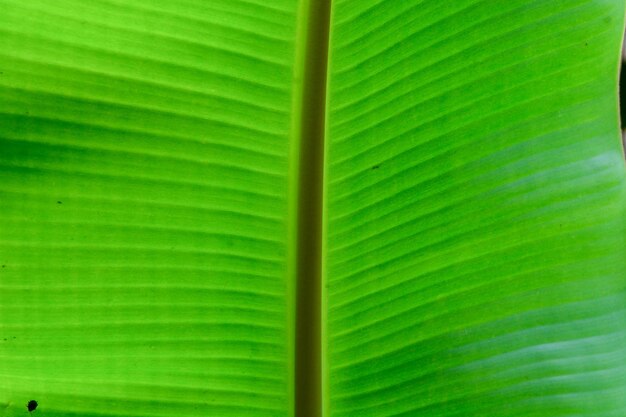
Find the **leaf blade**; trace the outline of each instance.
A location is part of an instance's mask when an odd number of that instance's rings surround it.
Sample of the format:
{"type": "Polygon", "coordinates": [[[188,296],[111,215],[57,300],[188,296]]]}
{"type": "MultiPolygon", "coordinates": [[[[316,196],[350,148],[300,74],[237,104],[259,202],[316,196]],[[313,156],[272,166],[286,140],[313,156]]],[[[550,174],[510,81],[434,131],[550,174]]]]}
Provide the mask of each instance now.
{"type": "Polygon", "coordinates": [[[0,320],[4,341],[0,357],[3,415],[21,415],[28,400],[37,399],[41,415],[168,415],[265,416],[290,415],[292,407],[293,338],[292,281],[289,270],[291,213],[288,207],[293,114],[292,103],[297,3],[218,2],[185,1],[173,4],[158,1],[22,2],[3,0],[0,20],[2,59],[0,115],[2,219],[0,320]]]}
{"type": "Polygon", "coordinates": [[[326,177],[326,345],[327,415],[426,416],[487,415],[510,416],[619,415],[623,410],[623,302],[624,166],[619,142],[615,92],[617,61],[623,14],[623,2],[583,1],[534,2],[517,0],[494,8],[491,2],[467,0],[453,4],[414,1],[393,8],[388,2],[335,2],[333,11],[326,177]]]}

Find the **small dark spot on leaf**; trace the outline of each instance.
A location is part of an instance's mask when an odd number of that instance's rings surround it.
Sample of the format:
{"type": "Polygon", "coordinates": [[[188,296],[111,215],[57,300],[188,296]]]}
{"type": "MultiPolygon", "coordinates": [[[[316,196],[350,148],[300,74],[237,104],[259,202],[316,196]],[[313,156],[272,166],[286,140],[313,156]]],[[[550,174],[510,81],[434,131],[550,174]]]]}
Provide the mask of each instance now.
{"type": "Polygon", "coordinates": [[[62,204],[62,201],[57,201],[57,204],[62,204]]]}
{"type": "Polygon", "coordinates": [[[589,43],[585,42],[585,46],[588,46],[588,44],[589,43]]]}
{"type": "Polygon", "coordinates": [[[372,168],[370,169],[375,170],[379,168],[380,168],[380,164],[372,166],[372,168]]]}
{"type": "Polygon", "coordinates": [[[3,268],[4,268],[7,266],[5,265],[0,266],[3,268]]]}
{"type": "Polygon", "coordinates": [[[34,411],[37,408],[38,404],[36,400],[30,400],[27,405],[27,408],[29,412],[30,412],[34,411]]]}

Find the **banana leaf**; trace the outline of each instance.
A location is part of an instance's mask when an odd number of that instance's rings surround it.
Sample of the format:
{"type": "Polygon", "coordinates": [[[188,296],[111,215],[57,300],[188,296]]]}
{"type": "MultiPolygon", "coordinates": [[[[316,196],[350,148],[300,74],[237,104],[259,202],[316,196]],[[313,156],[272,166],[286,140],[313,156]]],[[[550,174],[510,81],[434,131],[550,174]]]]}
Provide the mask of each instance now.
{"type": "Polygon", "coordinates": [[[81,0],[0,0],[0,416],[83,417],[251,416],[349,417],[623,417],[626,413],[626,173],[619,129],[618,77],[625,8],[623,0],[356,0],[81,0]]]}

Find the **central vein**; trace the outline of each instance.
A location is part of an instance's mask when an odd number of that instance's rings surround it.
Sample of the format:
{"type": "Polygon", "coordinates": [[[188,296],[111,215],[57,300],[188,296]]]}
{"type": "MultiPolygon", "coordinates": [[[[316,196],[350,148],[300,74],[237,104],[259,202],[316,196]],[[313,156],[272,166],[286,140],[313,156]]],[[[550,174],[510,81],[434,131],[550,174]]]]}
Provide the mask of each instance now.
{"type": "Polygon", "coordinates": [[[326,88],[326,80],[328,49],[330,10],[330,0],[305,0],[301,16],[301,25],[299,46],[303,48],[303,54],[300,59],[302,70],[301,102],[297,103],[300,121],[297,133],[299,140],[299,163],[298,176],[296,257],[295,271],[296,275],[295,364],[295,417],[321,417],[322,412],[321,327],[321,257],[323,173],[326,88]]]}

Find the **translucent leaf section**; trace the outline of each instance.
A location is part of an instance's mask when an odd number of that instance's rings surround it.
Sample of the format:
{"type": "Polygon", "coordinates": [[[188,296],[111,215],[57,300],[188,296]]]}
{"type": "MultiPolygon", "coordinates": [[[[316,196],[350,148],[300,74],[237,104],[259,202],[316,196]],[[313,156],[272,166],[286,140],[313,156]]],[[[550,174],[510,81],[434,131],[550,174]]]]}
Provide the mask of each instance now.
{"type": "Polygon", "coordinates": [[[326,409],[329,416],[392,417],[408,416],[579,417],[616,417],[626,415],[625,322],[624,162],[619,139],[616,85],[624,4],[618,0],[491,1],[471,0],[449,1],[335,0],[332,7],[327,146],[325,295],[326,409]]]}
{"type": "Polygon", "coordinates": [[[292,404],[292,286],[288,277],[288,213],[294,67],[298,1],[194,0],[169,1],[151,0],[0,0],[0,317],[0,416],[24,416],[30,399],[40,404],[34,414],[51,417],[94,416],[290,416],[292,404]]]}

